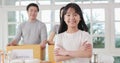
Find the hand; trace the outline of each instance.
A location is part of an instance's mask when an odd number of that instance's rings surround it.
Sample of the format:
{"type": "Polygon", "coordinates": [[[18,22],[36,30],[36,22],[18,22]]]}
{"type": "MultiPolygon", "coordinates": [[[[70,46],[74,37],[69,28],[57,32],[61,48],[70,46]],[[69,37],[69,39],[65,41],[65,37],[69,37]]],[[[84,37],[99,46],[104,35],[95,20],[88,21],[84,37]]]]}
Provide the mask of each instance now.
{"type": "Polygon", "coordinates": [[[65,49],[61,48],[57,48],[57,50],[56,48],[54,52],[55,54],[56,55],[67,56],[67,51],[65,49]]]}
{"type": "Polygon", "coordinates": [[[56,48],[54,51],[55,56],[61,56],[57,53],[59,53],[59,48],[56,48]]]}
{"type": "Polygon", "coordinates": [[[46,45],[47,41],[45,39],[44,41],[40,43],[40,47],[43,49],[47,48],[46,47],[46,45]]]}
{"type": "Polygon", "coordinates": [[[86,49],[91,49],[92,47],[93,46],[89,43],[85,44],[85,46],[86,49]]]}
{"type": "Polygon", "coordinates": [[[89,42],[85,41],[87,42],[82,43],[80,47],[81,50],[91,50],[92,46],[89,42]]]}
{"type": "Polygon", "coordinates": [[[15,42],[12,42],[7,45],[8,46],[15,46],[19,45],[15,42]]]}

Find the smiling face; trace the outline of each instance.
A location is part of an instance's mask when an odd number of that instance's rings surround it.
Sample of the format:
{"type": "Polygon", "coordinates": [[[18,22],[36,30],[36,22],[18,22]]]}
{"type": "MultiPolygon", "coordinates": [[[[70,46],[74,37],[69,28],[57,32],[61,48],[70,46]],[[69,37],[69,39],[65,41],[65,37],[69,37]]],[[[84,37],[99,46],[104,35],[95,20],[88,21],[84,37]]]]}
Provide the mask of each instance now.
{"type": "Polygon", "coordinates": [[[27,10],[28,14],[29,20],[31,20],[31,21],[36,19],[38,11],[37,7],[34,6],[30,6],[32,7],[29,7],[28,12],[27,10]]]}
{"type": "Polygon", "coordinates": [[[80,20],[80,15],[77,13],[76,13],[74,8],[69,8],[64,16],[64,20],[68,27],[69,28],[70,27],[74,28],[72,27],[78,27],[78,24],[81,19],[80,20]]]}

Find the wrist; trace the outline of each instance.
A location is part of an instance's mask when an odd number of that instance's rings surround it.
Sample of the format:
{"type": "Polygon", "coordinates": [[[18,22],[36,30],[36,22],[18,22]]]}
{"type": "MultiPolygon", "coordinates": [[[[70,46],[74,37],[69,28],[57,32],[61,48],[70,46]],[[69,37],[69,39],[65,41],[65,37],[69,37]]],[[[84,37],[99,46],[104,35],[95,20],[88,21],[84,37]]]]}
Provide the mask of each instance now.
{"type": "Polygon", "coordinates": [[[65,54],[65,56],[69,56],[69,51],[66,51],[65,54]]]}

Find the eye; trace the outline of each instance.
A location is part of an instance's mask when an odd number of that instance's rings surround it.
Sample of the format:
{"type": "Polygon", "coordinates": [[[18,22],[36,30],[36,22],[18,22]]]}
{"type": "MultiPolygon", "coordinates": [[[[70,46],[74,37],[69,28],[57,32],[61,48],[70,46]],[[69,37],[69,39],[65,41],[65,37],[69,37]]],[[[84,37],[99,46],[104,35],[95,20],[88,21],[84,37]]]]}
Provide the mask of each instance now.
{"type": "Polygon", "coordinates": [[[65,15],[69,17],[70,15],[71,14],[67,14],[65,15]]]}
{"type": "Polygon", "coordinates": [[[68,15],[66,16],[71,16],[69,15],[68,15]]]}
{"type": "Polygon", "coordinates": [[[79,14],[74,14],[74,16],[77,16],[79,14]]]}

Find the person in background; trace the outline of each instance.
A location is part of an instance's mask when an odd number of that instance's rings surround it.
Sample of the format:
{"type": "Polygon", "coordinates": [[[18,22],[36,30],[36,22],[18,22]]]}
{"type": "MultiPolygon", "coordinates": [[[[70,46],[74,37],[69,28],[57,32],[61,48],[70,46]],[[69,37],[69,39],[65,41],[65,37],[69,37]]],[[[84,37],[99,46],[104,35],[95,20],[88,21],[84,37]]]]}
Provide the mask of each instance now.
{"type": "Polygon", "coordinates": [[[70,3],[66,5],[63,11],[62,19],[60,23],[60,26],[58,34],[56,36],[55,44],[54,49],[55,61],[57,62],[62,61],[62,63],[89,63],[89,61],[92,55],[92,43],[91,38],[88,32],[88,29],[86,25],[84,20],[82,11],[80,7],[75,3],[70,3]]]}
{"type": "MultiPolygon", "coordinates": [[[[56,26],[55,24],[52,30],[51,29],[50,35],[48,39],[48,44],[50,45],[54,45],[54,38],[57,33],[58,35],[59,25],[60,24],[56,24],[56,26]]],[[[59,15],[60,18],[60,22],[61,20],[61,19],[64,7],[61,7],[60,12],[60,17],[59,15]]]]}
{"type": "Polygon", "coordinates": [[[30,3],[27,7],[26,9],[28,14],[28,21],[21,23],[18,28],[17,33],[15,37],[8,45],[9,46],[14,46],[18,45],[18,44],[21,39],[22,36],[23,40],[23,44],[25,45],[26,44],[41,44],[39,45],[43,48],[45,48],[47,41],[47,32],[46,25],[42,22],[40,21],[36,18],[39,11],[39,9],[38,5],[34,3],[30,3]]]}

